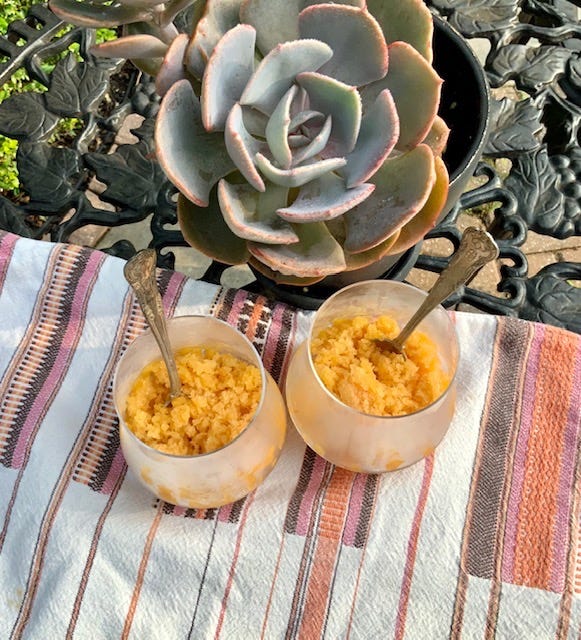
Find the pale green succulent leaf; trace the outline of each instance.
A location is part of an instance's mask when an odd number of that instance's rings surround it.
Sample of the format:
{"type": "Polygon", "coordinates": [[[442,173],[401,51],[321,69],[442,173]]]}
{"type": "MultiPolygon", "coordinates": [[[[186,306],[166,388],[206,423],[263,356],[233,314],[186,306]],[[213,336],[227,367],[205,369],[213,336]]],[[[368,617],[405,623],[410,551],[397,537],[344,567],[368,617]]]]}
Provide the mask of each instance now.
{"type": "Polygon", "coordinates": [[[238,102],[247,83],[254,71],[254,52],[256,33],[252,26],[240,24],[228,31],[221,39],[215,47],[207,64],[202,83],[201,95],[202,115],[203,122],[207,131],[223,130],[229,113],[233,106],[238,102]]]}
{"type": "MultiPolygon", "coordinates": [[[[257,45],[262,54],[265,55],[279,44],[299,38],[298,18],[300,13],[304,8],[314,4],[319,4],[319,1],[299,0],[243,0],[240,12],[240,17],[242,22],[250,24],[257,29],[257,45]]],[[[361,7],[365,7],[365,0],[346,0],[337,4],[355,5],[361,7]]]]}
{"type": "Polygon", "coordinates": [[[371,195],[375,188],[374,184],[364,184],[348,190],[344,181],[333,173],[328,173],[304,185],[292,205],[277,209],[276,213],[282,218],[290,222],[299,223],[326,221],[338,217],[362,202],[371,195]]]}
{"type": "Polygon", "coordinates": [[[132,58],[131,61],[139,70],[147,74],[155,77],[161,68],[163,62],[163,58],[132,58]]]}
{"type": "Polygon", "coordinates": [[[250,107],[242,107],[243,120],[245,127],[250,134],[262,138],[266,138],[266,127],[268,123],[268,117],[259,111],[250,107]]]}
{"type": "Polygon", "coordinates": [[[441,156],[446,147],[450,133],[450,129],[445,122],[440,116],[436,116],[431,128],[423,142],[423,143],[429,145],[435,155],[441,156]]]}
{"type": "MultiPolygon", "coordinates": [[[[344,251],[344,255],[346,263],[345,271],[352,271],[357,269],[361,269],[375,263],[391,253],[391,248],[395,243],[399,235],[399,231],[397,231],[375,247],[366,251],[354,254],[344,251]]],[[[344,245],[346,236],[344,219],[340,217],[331,220],[326,223],[329,230],[342,247],[344,245]]]]}
{"type": "Polygon", "coordinates": [[[241,0],[207,0],[205,8],[204,15],[200,18],[192,35],[186,54],[185,64],[188,71],[198,79],[202,78],[206,65],[215,47],[224,34],[240,23],[239,15],[241,0]]]}
{"type": "Polygon", "coordinates": [[[441,158],[436,156],[434,165],[435,171],[435,181],[430,194],[426,202],[420,211],[408,222],[401,228],[399,236],[397,240],[390,249],[389,253],[396,254],[404,251],[410,248],[419,242],[437,223],[447,200],[449,185],[449,179],[447,170],[445,165],[441,158]]]}
{"type": "Polygon", "coordinates": [[[166,45],[164,53],[159,57],[151,57],[151,56],[140,58],[132,55],[131,59],[132,63],[143,72],[153,76],[156,76],[160,69],[166,52],[169,45],[162,35],[159,29],[149,22],[137,22],[123,25],[122,30],[122,37],[147,34],[163,41],[166,45]]]}
{"type": "Polygon", "coordinates": [[[288,138],[289,145],[291,149],[295,149],[303,147],[311,142],[309,137],[302,134],[290,134],[288,138]]]}
{"type": "Polygon", "coordinates": [[[345,158],[331,158],[289,169],[281,169],[275,166],[261,153],[257,153],[255,157],[256,164],[261,171],[268,180],[276,184],[287,187],[299,187],[331,171],[334,171],[345,165],[345,158]]]}
{"type": "Polygon", "coordinates": [[[162,15],[162,19],[165,24],[172,23],[177,16],[183,12],[187,19],[187,23],[189,27],[189,32],[193,33],[199,21],[203,16],[207,2],[207,0],[170,0],[165,3],[165,9],[162,15]],[[187,8],[187,15],[185,11],[187,8]]]}
{"type": "Polygon", "coordinates": [[[141,71],[151,76],[154,76],[158,74],[162,64],[163,64],[163,58],[131,58],[131,62],[141,71]]]}
{"type": "Polygon", "coordinates": [[[265,190],[265,185],[263,180],[256,168],[255,164],[255,159],[256,155],[262,152],[266,152],[266,144],[261,142],[253,137],[245,127],[241,105],[235,104],[227,118],[224,136],[225,144],[228,152],[232,160],[236,166],[249,183],[257,190],[261,192],[265,190]]]}
{"type": "Polygon", "coordinates": [[[296,85],[293,85],[284,95],[278,104],[268,121],[265,132],[268,145],[271,152],[275,160],[282,168],[287,169],[291,166],[292,156],[288,141],[289,127],[291,121],[290,114],[290,108],[297,91],[296,85]]]}
{"type": "Polygon", "coordinates": [[[366,251],[356,254],[352,254],[345,252],[346,267],[345,271],[353,271],[357,269],[362,269],[375,263],[381,260],[388,255],[394,255],[398,252],[392,250],[401,232],[397,231],[375,247],[366,251]]]}
{"type": "Polygon", "coordinates": [[[231,265],[242,264],[248,261],[250,257],[245,240],[234,235],[225,222],[220,209],[215,189],[213,189],[209,199],[209,206],[202,208],[191,202],[182,194],[178,195],[177,211],[179,225],[185,240],[195,249],[220,262],[231,265]]]}
{"type": "Polygon", "coordinates": [[[270,245],[261,243],[249,242],[248,249],[252,255],[272,269],[284,275],[289,275],[301,277],[322,277],[343,271],[345,267],[345,260],[342,249],[322,221],[314,223],[295,225],[295,230],[299,238],[299,243],[287,245],[270,245]]]}
{"type": "Polygon", "coordinates": [[[300,86],[298,92],[291,106],[291,118],[293,118],[302,112],[309,110],[309,100],[308,95],[305,89],[300,86]]]}
{"type": "Polygon", "coordinates": [[[186,72],[183,63],[184,54],[188,43],[188,36],[185,34],[180,34],[171,44],[164,58],[161,66],[155,80],[156,92],[163,97],[172,85],[181,80],[186,78],[186,72]]]}
{"type": "Polygon", "coordinates": [[[412,148],[423,140],[429,132],[438,110],[440,99],[442,80],[428,62],[410,45],[404,42],[395,42],[388,47],[389,52],[390,68],[385,78],[361,89],[361,96],[365,107],[373,102],[378,94],[385,89],[389,89],[395,102],[400,122],[400,135],[395,148],[405,151],[412,148]]]}
{"type": "Polygon", "coordinates": [[[387,46],[381,28],[375,19],[367,10],[352,6],[329,4],[317,4],[304,9],[299,16],[299,33],[301,38],[316,38],[328,44],[333,51],[333,57],[319,69],[319,72],[353,86],[364,85],[384,77],[388,67],[388,55],[387,46]]]}
{"type": "Polygon", "coordinates": [[[330,136],[332,128],[332,116],[328,116],[325,121],[319,133],[313,137],[309,143],[294,153],[292,160],[293,165],[298,165],[322,152],[327,146],[330,136]]]}
{"type": "Polygon", "coordinates": [[[416,49],[430,64],[433,58],[432,51],[433,21],[430,11],[422,0],[407,0],[403,2],[399,0],[367,0],[367,7],[381,25],[385,38],[388,44],[398,41],[403,41],[408,43],[416,49]]]}
{"type": "Polygon", "coordinates": [[[163,58],[168,49],[168,45],[155,36],[147,34],[141,34],[121,37],[115,40],[104,42],[98,45],[91,47],[90,52],[94,55],[99,57],[116,58],[163,58]]]}
{"type": "Polygon", "coordinates": [[[319,68],[332,57],[332,51],[328,45],[316,40],[297,40],[278,45],[261,61],[242,95],[241,104],[252,106],[268,115],[272,113],[281,99],[294,83],[297,75],[306,71],[313,71],[319,68]]]}
{"type": "Polygon", "coordinates": [[[430,194],[435,180],[434,157],[430,148],[426,145],[418,145],[415,149],[396,158],[386,160],[382,166],[373,176],[372,181],[376,186],[375,191],[358,206],[345,214],[346,230],[345,250],[351,253],[358,253],[375,247],[397,231],[422,209],[430,194]]]}
{"type": "Polygon", "coordinates": [[[209,133],[204,129],[201,119],[201,106],[189,81],[181,79],[171,87],[162,100],[156,120],[155,135],[156,153],[161,166],[170,180],[189,200],[202,207],[208,206],[210,189],[218,180],[234,170],[234,165],[228,154],[223,135],[216,133],[209,133]]]}
{"type": "Polygon", "coordinates": [[[395,104],[389,90],[384,90],[377,97],[375,101],[363,116],[359,136],[354,150],[346,156],[347,164],[339,173],[341,174],[350,188],[363,183],[371,177],[382,165],[393,149],[399,137],[399,122],[395,104]]]}
{"type": "Polygon", "coordinates": [[[240,12],[240,17],[243,22],[254,26],[257,32],[257,47],[264,56],[281,43],[298,39],[298,19],[300,0],[244,0],[241,5],[240,12]]]}
{"type": "MultiPolygon", "coordinates": [[[[322,112],[311,110],[302,110],[295,115],[291,120],[289,127],[289,132],[294,132],[301,126],[312,120],[323,120],[325,116],[322,112]]],[[[301,90],[304,91],[302,88],[301,86],[301,90]]]]}
{"type": "Polygon", "coordinates": [[[272,244],[288,244],[298,242],[298,237],[291,226],[276,214],[277,208],[285,205],[288,197],[288,188],[268,183],[264,192],[260,193],[247,184],[233,185],[222,179],[218,186],[218,196],[220,207],[226,223],[235,235],[248,240],[272,244]]]}
{"type": "Polygon", "coordinates": [[[317,276],[308,278],[291,275],[284,275],[279,272],[272,269],[251,255],[248,261],[248,264],[257,271],[279,285],[286,285],[306,287],[315,284],[323,279],[325,276],[317,276]]]}
{"type": "Polygon", "coordinates": [[[362,106],[360,97],[356,88],[324,75],[313,72],[302,72],[297,77],[297,82],[307,90],[312,108],[332,117],[333,124],[328,147],[325,151],[325,156],[338,156],[348,154],[354,149],[359,133],[362,115],[362,106]]]}
{"type": "Polygon", "coordinates": [[[98,3],[80,2],[73,0],[50,0],[49,6],[53,13],[66,22],[80,26],[98,28],[115,27],[129,23],[135,22],[148,21],[151,17],[150,11],[144,8],[132,7],[120,5],[114,6],[104,6],[98,3]]]}

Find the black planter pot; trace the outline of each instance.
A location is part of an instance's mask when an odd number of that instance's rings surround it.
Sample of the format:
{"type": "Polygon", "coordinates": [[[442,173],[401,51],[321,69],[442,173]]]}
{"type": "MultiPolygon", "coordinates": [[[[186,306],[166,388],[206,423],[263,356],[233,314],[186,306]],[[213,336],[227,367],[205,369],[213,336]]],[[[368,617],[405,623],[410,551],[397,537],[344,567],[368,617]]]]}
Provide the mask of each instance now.
{"type": "MultiPolygon", "coordinates": [[[[438,221],[442,221],[456,203],[474,172],[485,145],[490,123],[490,98],[488,82],[481,64],[464,38],[446,22],[434,15],[433,66],[444,81],[442,91],[439,114],[452,130],[443,156],[450,178],[448,198],[438,221]]],[[[382,262],[361,270],[329,277],[314,285],[307,287],[300,287],[277,284],[252,268],[257,281],[276,299],[306,309],[316,309],[339,288],[356,281],[375,278],[403,281],[415,263],[421,249],[421,242],[399,256],[389,256],[382,262]]]]}

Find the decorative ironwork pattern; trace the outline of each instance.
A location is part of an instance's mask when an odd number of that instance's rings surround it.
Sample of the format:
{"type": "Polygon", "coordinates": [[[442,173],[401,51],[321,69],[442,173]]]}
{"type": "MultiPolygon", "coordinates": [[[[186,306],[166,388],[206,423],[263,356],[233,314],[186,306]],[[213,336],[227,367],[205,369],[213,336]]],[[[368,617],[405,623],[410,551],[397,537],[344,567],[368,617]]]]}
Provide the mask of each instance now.
{"type": "MultiPolygon", "coordinates": [[[[581,152],[580,148],[581,96],[580,27],[578,1],[556,0],[427,0],[427,4],[467,38],[485,38],[491,46],[484,66],[492,88],[514,86],[504,97],[492,100],[491,133],[484,153],[487,159],[509,158],[512,168],[503,182],[490,166],[482,162],[477,171],[485,183],[462,197],[454,209],[428,237],[449,239],[456,248],[461,234],[456,223],[463,209],[499,203],[489,230],[500,244],[502,261],[512,263],[502,267],[498,297],[464,286],[448,304],[463,302],[485,311],[546,322],[581,332],[581,290],[570,283],[581,278],[581,265],[563,262],[548,266],[529,278],[527,260],[520,248],[530,230],[560,239],[581,234],[581,152]]],[[[152,137],[154,120],[159,101],[151,78],[137,71],[131,64],[94,58],[88,53],[95,36],[91,30],[76,28],[69,30],[43,5],[34,5],[25,20],[12,23],[6,37],[0,37],[0,85],[21,67],[46,88],[44,93],[27,93],[12,97],[0,104],[0,133],[19,141],[17,164],[24,197],[18,204],[0,197],[0,227],[25,236],[66,242],[74,231],[89,224],[114,227],[151,218],[152,245],[158,252],[158,265],[174,268],[173,248],[187,245],[176,227],[175,192],[155,160],[152,137]],[[128,113],[138,113],[146,118],[135,132],[139,142],[112,148],[115,135],[128,113]],[[67,147],[50,140],[60,119],[80,118],[83,128],[67,147]],[[112,206],[106,209],[87,196],[92,177],[106,186],[99,200],[112,206]],[[43,63],[59,58],[50,73],[43,63]],[[78,43],[79,54],[69,52],[70,44],[78,43]]],[[[417,249],[402,258],[401,274],[411,266],[439,273],[449,260],[421,255],[417,249]]],[[[128,241],[121,241],[105,250],[128,259],[136,250],[128,241]]],[[[218,283],[225,266],[213,263],[202,278],[218,283]]],[[[257,280],[247,288],[275,296],[276,290],[257,280]]],[[[317,297],[296,295],[295,302],[311,308],[318,304],[317,297]]],[[[397,269],[386,275],[398,278],[397,269]]]]}

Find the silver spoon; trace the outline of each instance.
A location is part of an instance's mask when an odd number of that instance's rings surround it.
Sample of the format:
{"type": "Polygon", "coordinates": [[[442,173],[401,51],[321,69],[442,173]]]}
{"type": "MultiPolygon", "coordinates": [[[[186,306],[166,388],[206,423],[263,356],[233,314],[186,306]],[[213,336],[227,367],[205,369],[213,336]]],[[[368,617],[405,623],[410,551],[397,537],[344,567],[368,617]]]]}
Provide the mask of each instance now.
{"type": "Polygon", "coordinates": [[[170,387],[170,396],[167,404],[181,395],[181,385],[173,352],[168,335],[165,315],[164,315],[161,296],[158,289],[155,275],[156,253],[154,249],[141,250],[124,265],[124,276],[134,291],[139,304],[159,347],[169,375],[170,387]]]}
{"type": "Polygon", "coordinates": [[[435,308],[479,270],[483,266],[490,261],[497,258],[499,254],[499,249],[490,234],[474,227],[470,227],[465,230],[458,249],[451,259],[449,265],[440,275],[438,279],[419,308],[406,324],[397,337],[393,339],[377,339],[376,341],[384,350],[405,355],[403,348],[405,342],[420,322],[435,308]]]}

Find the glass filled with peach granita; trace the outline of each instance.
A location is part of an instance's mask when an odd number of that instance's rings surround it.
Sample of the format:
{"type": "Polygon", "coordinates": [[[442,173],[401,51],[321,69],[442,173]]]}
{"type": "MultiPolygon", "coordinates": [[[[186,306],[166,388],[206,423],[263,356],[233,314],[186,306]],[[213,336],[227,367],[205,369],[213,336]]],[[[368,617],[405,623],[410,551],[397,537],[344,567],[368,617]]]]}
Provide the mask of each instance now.
{"type": "Polygon", "coordinates": [[[127,349],[119,363],[114,382],[114,401],[120,420],[120,442],[128,465],[142,484],[164,501],[190,508],[212,508],[238,500],[257,487],[274,467],[283,445],[286,433],[286,411],[281,394],[275,382],[265,370],[258,354],[247,338],[225,322],[208,316],[182,316],[168,320],[168,333],[173,348],[182,389],[181,395],[170,401],[168,374],[152,334],[148,331],[137,338],[127,349]]]}
{"type": "Polygon", "coordinates": [[[297,429],[307,444],[320,455],[334,464],[357,472],[378,473],[406,467],[429,455],[441,441],[452,420],[455,404],[455,377],[459,356],[458,342],[454,324],[442,306],[428,315],[406,342],[403,354],[391,353],[377,341],[383,338],[394,338],[420,305],[427,294],[413,286],[397,282],[376,280],[357,283],[340,290],[323,303],[315,315],[307,338],[294,353],[287,376],[286,399],[289,413],[297,429]]]}

